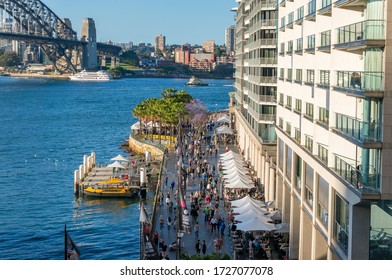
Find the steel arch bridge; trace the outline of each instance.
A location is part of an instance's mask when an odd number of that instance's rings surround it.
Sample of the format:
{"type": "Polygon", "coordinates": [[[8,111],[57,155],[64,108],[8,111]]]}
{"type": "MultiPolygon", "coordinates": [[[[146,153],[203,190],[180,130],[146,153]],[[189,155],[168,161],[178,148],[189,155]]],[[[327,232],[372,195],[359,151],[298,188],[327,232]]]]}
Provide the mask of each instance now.
{"type": "MultiPolygon", "coordinates": [[[[0,0],[0,9],[6,12],[13,21],[11,30],[4,29],[0,31],[0,38],[26,42],[39,45],[53,64],[57,72],[61,73],[70,72],[76,72],[78,67],[82,67],[81,62],[81,57],[84,47],[88,43],[77,39],[77,33],[61,19],[47,6],[39,0],[0,0]]],[[[121,48],[116,46],[99,43],[97,45],[97,53],[103,55],[110,55],[115,57],[119,55],[121,48]]]]}

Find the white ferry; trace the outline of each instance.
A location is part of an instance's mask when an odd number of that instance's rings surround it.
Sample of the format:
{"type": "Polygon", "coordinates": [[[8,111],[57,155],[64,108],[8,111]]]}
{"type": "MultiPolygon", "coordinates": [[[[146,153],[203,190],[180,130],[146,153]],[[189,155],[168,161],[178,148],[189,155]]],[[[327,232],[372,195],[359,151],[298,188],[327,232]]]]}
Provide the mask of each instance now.
{"type": "Polygon", "coordinates": [[[208,84],[203,81],[204,80],[199,79],[194,76],[191,76],[191,77],[188,83],[185,84],[188,86],[208,86],[208,84]]]}
{"type": "Polygon", "coordinates": [[[96,72],[91,72],[84,70],[80,72],[70,76],[70,80],[77,81],[109,81],[113,79],[113,77],[110,73],[101,70],[96,72]]]}

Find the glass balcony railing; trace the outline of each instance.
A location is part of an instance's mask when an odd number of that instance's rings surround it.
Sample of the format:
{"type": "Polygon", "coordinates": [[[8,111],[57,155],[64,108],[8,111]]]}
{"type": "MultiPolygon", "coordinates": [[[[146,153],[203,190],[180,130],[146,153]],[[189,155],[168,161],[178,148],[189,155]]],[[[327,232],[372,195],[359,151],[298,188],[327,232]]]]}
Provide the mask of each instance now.
{"type": "Polygon", "coordinates": [[[336,71],[337,78],[337,82],[336,86],[340,88],[356,90],[363,91],[373,91],[379,92],[384,91],[383,78],[383,72],[364,72],[342,71],[336,71]]]}
{"type": "Polygon", "coordinates": [[[385,24],[386,24],[384,20],[367,20],[364,21],[345,26],[341,27],[337,29],[337,45],[342,44],[346,44],[360,41],[371,40],[385,40],[385,24]]]}
{"type": "Polygon", "coordinates": [[[348,116],[337,113],[335,115],[336,124],[336,129],[345,134],[361,142],[370,141],[375,141],[382,142],[382,124],[364,122],[360,121],[348,116]]]}
{"type": "Polygon", "coordinates": [[[334,171],[342,177],[349,183],[354,187],[358,189],[363,192],[369,191],[374,192],[379,192],[380,184],[380,175],[373,166],[369,166],[368,170],[366,171],[362,169],[362,165],[360,164],[356,167],[352,164],[348,163],[339,156],[335,155],[334,164],[334,171]]]}

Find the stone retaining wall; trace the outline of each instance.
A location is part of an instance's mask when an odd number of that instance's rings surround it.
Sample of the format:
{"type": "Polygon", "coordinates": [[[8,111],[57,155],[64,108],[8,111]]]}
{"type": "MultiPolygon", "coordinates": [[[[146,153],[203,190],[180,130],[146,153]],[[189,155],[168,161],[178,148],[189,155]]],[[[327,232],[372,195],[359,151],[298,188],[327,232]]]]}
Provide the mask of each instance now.
{"type": "Polygon", "coordinates": [[[143,153],[143,155],[146,151],[150,151],[152,156],[155,157],[161,157],[164,155],[164,151],[163,151],[157,147],[154,146],[137,140],[130,135],[129,140],[129,148],[134,151],[139,153],[143,153]]]}

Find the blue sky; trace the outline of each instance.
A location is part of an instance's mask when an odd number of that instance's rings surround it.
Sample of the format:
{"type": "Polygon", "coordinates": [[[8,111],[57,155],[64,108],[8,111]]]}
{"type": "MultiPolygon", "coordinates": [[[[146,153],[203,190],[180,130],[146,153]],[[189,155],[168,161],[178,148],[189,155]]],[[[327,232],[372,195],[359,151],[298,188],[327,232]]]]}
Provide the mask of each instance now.
{"type": "Polygon", "coordinates": [[[70,18],[75,31],[80,34],[81,23],[83,18],[90,17],[94,19],[96,25],[98,41],[104,41],[111,40],[115,42],[126,42],[131,41],[135,43],[145,42],[154,44],[155,36],[161,34],[165,35],[167,44],[201,44],[207,40],[215,40],[218,45],[224,44],[224,36],[225,28],[234,24],[234,13],[229,10],[237,5],[235,0],[115,0],[108,1],[104,0],[40,0],[61,18],[70,18]]]}

